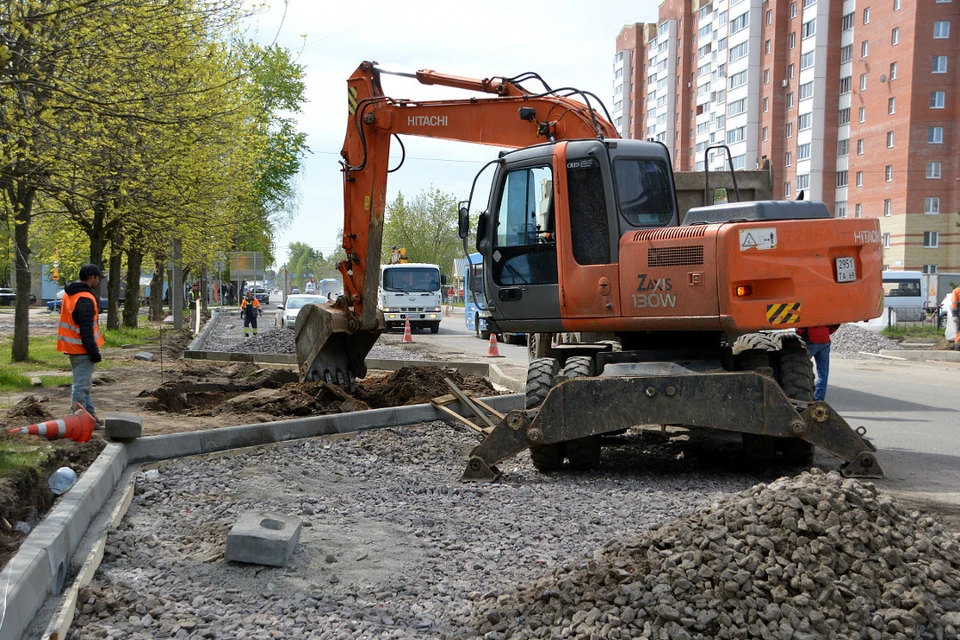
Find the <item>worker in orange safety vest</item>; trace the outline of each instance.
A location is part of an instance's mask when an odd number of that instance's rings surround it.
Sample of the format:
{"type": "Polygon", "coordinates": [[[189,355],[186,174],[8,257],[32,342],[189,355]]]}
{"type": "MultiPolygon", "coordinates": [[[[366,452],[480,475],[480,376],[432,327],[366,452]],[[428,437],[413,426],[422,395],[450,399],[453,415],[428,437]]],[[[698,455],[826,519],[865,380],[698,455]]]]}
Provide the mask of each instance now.
{"type": "Polygon", "coordinates": [[[78,403],[96,419],[96,415],[91,395],[93,375],[96,363],[100,362],[102,358],[100,350],[104,343],[104,339],[100,332],[98,319],[99,313],[98,291],[103,275],[99,267],[93,264],[86,264],[81,267],[78,281],[67,284],[61,303],[60,322],[58,328],[57,351],[69,355],[73,377],[71,401],[71,411],[78,403]]]}
{"type": "Polygon", "coordinates": [[[261,306],[259,301],[254,296],[253,289],[247,289],[245,297],[242,301],[241,306],[241,314],[243,321],[244,333],[244,337],[249,337],[250,326],[252,325],[253,333],[256,336],[258,332],[258,317],[261,312],[261,306]]]}

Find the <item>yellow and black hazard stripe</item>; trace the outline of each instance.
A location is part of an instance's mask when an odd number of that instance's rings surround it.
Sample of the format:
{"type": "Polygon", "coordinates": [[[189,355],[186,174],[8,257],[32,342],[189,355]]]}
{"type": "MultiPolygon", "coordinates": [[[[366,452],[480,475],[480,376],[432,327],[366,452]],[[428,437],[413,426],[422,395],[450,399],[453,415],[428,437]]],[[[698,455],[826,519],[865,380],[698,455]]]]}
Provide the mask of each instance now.
{"type": "Polygon", "coordinates": [[[354,87],[348,87],[348,106],[349,114],[354,115],[357,109],[358,97],[358,90],[354,87]]]}
{"type": "Polygon", "coordinates": [[[766,305],[766,317],[768,322],[773,325],[792,324],[800,323],[800,316],[801,304],[798,302],[794,303],[787,303],[766,305]]]}

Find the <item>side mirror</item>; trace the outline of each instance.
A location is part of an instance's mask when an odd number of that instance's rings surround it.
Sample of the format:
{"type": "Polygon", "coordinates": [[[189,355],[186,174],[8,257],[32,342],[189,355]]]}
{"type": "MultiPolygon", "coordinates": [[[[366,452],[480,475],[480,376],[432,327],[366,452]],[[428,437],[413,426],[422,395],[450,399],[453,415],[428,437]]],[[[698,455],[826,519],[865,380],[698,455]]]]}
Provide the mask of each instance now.
{"type": "Polygon", "coordinates": [[[486,211],[479,215],[478,221],[476,241],[477,249],[480,250],[480,245],[486,238],[489,215],[486,211]]]}
{"type": "Polygon", "coordinates": [[[441,280],[440,278],[441,284],[442,285],[444,285],[444,287],[447,283],[447,275],[445,274],[441,274],[441,280]]]}
{"type": "Polygon", "coordinates": [[[283,310],[285,308],[283,304],[278,304],[277,307],[279,310],[283,310]]]}
{"type": "Polygon", "coordinates": [[[458,229],[459,238],[464,239],[469,236],[469,212],[468,208],[464,206],[459,208],[458,229]]]}

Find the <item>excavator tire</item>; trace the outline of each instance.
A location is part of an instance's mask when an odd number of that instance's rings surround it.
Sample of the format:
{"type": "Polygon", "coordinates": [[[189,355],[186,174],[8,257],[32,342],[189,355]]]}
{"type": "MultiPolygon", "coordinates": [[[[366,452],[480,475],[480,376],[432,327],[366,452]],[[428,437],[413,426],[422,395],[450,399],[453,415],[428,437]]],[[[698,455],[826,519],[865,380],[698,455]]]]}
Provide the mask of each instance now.
{"type": "MultiPolygon", "coordinates": [[[[814,401],[814,371],[810,356],[803,344],[797,340],[789,340],[783,342],[783,347],[780,353],[780,363],[778,381],[785,394],[789,397],[797,400],[814,401]]],[[[785,464],[794,465],[810,464],[813,460],[815,447],[811,443],[797,439],[781,439],[779,448],[782,456],[782,460],[785,464]]]]}
{"type": "Polygon", "coordinates": [[[781,342],[780,337],[774,334],[751,333],[740,336],[734,343],[731,352],[735,355],[750,351],[762,351],[769,352],[781,350],[781,342]]]}
{"type": "MultiPolygon", "coordinates": [[[[599,464],[601,456],[601,441],[599,436],[595,435],[569,441],[565,443],[566,449],[566,455],[572,469],[583,470],[594,468],[599,464]]],[[[582,377],[591,377],[595,375],[595,365],[592,357],[576,356],[568,359],[562,371],[563,375],[569,378],[582,377]]]]}
{"type": "MultiPolygon", "coordinates": [[[[553,358],[537,358],[529,361],[525,397],[525,405],[528,410],[538,407],[544,400],[549,392],[559,368],[559,362],[553,358]]],[[[558,471],[562,466],[565,455],[564,443],[530,446],[530,456],[535,468],[542,472],[558,471]]]]}

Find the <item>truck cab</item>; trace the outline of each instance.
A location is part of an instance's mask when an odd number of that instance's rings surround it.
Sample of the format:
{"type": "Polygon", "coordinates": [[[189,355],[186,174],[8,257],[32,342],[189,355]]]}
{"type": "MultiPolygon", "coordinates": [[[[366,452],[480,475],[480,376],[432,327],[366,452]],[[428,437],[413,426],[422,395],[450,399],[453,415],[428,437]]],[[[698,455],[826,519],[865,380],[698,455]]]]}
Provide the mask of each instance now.
{"type": "Polygon", "coordinates": [[[403,328],[408,319],[412,330],[429,328],[432,333],[438,333],[442,315],[442,295],[439,265],[418,263],[384,265],[381,266],[378,300],[379,306],[384,316],[386,329],[403,328]]]}

